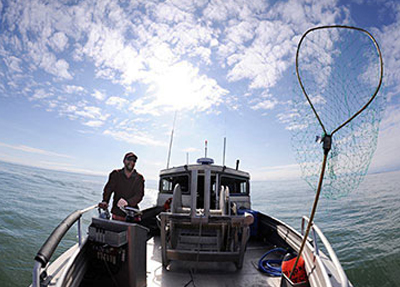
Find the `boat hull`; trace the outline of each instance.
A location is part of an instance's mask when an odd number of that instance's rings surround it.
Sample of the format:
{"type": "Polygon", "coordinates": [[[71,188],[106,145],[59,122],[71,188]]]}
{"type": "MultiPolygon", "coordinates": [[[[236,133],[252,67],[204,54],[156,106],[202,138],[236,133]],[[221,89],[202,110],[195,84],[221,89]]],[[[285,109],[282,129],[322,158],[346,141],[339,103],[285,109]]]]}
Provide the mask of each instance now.
{"type": "MultiPolygon", "coordinates": [[[[130,285],[118,282],[118,268],[112,259],[104,264],[105,259],[100,260],[93,255],[93,249],[94,243],[86,238],[81,246],[75,245],[68,250],[53,262],[47,269],[47,279],[44,283],[48,286],[137,286],[163,286],[167,287],[178,286],[184,286],[192,280],[194,281],[196,286],[281,286],[281,277],[270,277],[257,270],[258,260],[267,252],[277,247],[298,251],[302,240],[302,235],[293,228],[281,221],[265,214],[258,213],[258,234],[250,239],[247,245],[242,269],[237,269],[235,265],[230,262],[213,262],[211,253],[209,262],[195,261],[172,261],[165,269],[162,265],[162,258],[160,238],[157,234],[146,242],[146,265],[147,275],[145,281],[140,283],[131,281],[130,285]]],[[[311,240],[309,240],[303,253],[310,287],[318,287],[343,286],[332,262],[326,255],[321,252],[317,256],[311,240]]],[[[123,272],[133,273],[138,270],[124,270],[123,272]]]]}

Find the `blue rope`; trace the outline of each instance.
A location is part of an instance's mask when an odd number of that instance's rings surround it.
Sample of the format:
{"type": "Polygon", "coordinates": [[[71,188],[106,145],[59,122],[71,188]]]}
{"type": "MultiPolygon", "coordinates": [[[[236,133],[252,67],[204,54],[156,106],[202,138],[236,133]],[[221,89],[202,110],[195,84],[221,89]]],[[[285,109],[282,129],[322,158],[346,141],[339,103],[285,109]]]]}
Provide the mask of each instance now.
{"type": "Polygon", "coordinates": [[[287,251],[286,249],[280,248],[275,248],[265,253],[260,259],[258,265],[258,269],[262,272],[268,274],[268,275],[278,277],[282,275],[281,267],[280,266],[282,263],[282,259],[265,259],[266,257],[272,253],[277,252],[282,252],[286,253],[287,251]],[[273,266],[273,264],[275,265],[279,264],[279,267],[275,266],[273,266]]]}

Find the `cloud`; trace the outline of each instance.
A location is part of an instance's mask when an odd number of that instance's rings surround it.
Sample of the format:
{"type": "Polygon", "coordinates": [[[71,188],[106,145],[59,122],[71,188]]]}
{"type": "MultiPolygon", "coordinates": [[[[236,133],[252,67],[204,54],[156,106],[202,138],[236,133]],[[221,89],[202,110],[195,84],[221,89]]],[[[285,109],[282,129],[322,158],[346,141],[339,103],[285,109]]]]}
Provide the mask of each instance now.
{"type": "MultiPolygon", "coordinates": [[[[79,102],[75,105],[67,103],[56,102],[53,103],[56,107],[58,112],[61,116],[66,116],[72,120],[79,120],[83,125],[96,128],[104,125],[105,123],[111,116],[110,114],[105,112],[102,108],[97,106],[93,106],[84,101],[79,102]]],[[[52,103],[48,101],[47,104],[52,103]]]]}
{"type": "Polygon", "coordinates": [[[22,72],[22,70],[20,66],[22,62],[22,60],[14,56],[4,57],[4,61],[9,70],[13,72],[18,72],[18,73],[22,72]]]}
{"type": "Polygon", "coordinates": [[[95,98],[100,101],[102,101],[106,98],[106,94],[103,92],[95,89],[93,93],[91,95],[95,98]]]}
{"type": "Polygon", "coordinates": [[[114,106],[118,108],[118,109],[122,109],[129,106],[129,101],[127,99],[119,97],[113,96],[109,98],[108,98],[106,102],[107,105],[114,106]]]}
{"type": "Polygon", "coordinates": [[[37,90],[33,93],[32,99],[38,100],[36,99],[43,99],[51,97],[54,94],[50,92],[49,92],[46,90],[42,88],[37,90]]]}
{"type": "Polygon", "coordinates": [[[226,1],[222,0],[216,0],[209,3],[203,12],[204,17],[207,19],[218,22],[223,22],[231,18],[242,20],[254,17],[254,15],[258,15],[267,9],[269,5],[266,1],[258,0],[253,1],[239,0],[230,0],[226,1]]]}
{"type": "Polygon", "coordinates": [[[285,2],[279,2],[268,9],[261,19],[257,21],[245,22],[234,21],[231,27],[227,27],[227,37],[223,40],[224,44],[219,51],[226,59],[230,69],[227,76],[229,81],[235,81],[246,79],[250,81],[249,88],[252,89],[262,88],[269,89],[275,86],[287,69],[292,66],[294,59],[294,53],[300,35],[309,28],[318,24],[322,24],[337,23],[341,21],[345,21],[345,8],[338,8],[335,1],[306,1],[289,1],[285,2]],[[242,44],[249,41],[247,45],[242,44]]]}
{"type": "Polygon", "coordinates": [[[69,68],[69,64],[66,60],[62,59],[58,59],[53,53],[43,50],[38,44],[34,43],[31,46],[32,54],[35,53],[35,55],[32,55],[33,60],[36,65],[44,70],[48,73],[63,79],[72,79],[72,76],[68,70],[69,68]]]}
{"type": "Polygon", "coordinates": [[[89,120],[91,121],[84,122],[83,125],[91,127],[99,127],[104,125],[104,121],[98,120],[89,120]]]}
{"type": "Polygon", "coordinates": [[[49,40],[49,44],[54,50],[58,52],[62,52],[67,46],[68,41],[68,37],[62,32],[57,32],[53,34],[49,40]]]}
{"type": "Polygon", "coordinates": [[[84,118],[100,120],[103,121],[105,120],[110,116],[106,114],[106,115],[102,112],[101,108],[93,106],[84,106],[82,109],[74,110],[75,115],[77,115],[84,118]]]}
{"type": "Polygon", "coordinates": [[[376,37],[381,49],[384,63],[384,72],[385,70],[384,81],[385,85],[389,87],[393,87],[396,91],[396,93],[391,94],[389,98],[390,99],[394,96],[399,95],[398,91],[399,89],[397,84],[400,80],[400,59],[398,56],[398,48],[400,45],[400,3],[394,3],[392,10],[395,12],[398,19],[392,23],[388,25],[384,26],[380,30],[376,28],[372,29],[372,31],[376,37]]]}
{"type": "Polygon", "coordinates": [[[19,31],[20,37],[15,32],[13,36],[7,33],[3,33],[1,41],[8,47],[14,43],[24,43],[16,46],[16,51],[25,62],[29,62],[30,68],[34,70],[40,68],[50,74],[62,79],[72,79],[72,75],[69,71],[69,63],[64,59],[58,59],[54,53],[48,49],[51,47],[59,52],[63,50],[67,44],[66,36],[62,33],[56,31],[60,26],[66,16],[62,9],[56,5],[46,5],[38,1],[31,1],[27,2],[21,1],[12,1],[4,8],[3,15],[3,21],[8,25],[9,31],[19,31]]]}
{"type": "Polygon", "coordinates": [[[0,146],[28,153],[41,154],[39,155],[49,156],[53,157],[53,156],[57,157],[68,158],[73,158],[69,155],[68,155],[57,153],[50,151],[45,150],[27,146],[25,145],[11,145],[6,143],[0,142],[0,146]]]}
{"type": "Polygon", "coordinates": [[[260,110],[258,109],[266,110],[270,110],[274,108],[278,102],[277,100],[273,99],[268,99],[266,100],[261,101],[250,108],[254,109],[252,110],[260,110]]]}
{"type": "Polygon", "coordinates": [[[290,56],[294,50],[295,44],[292,40],[293,35],[293,31],[289,26],[278,22],[261,21],[255,31],[255,39],[250,46],[239,53],[236,53],[228,57],[228,65],[232,67],[227,76],[229,81],[237,81],[246,78],[250,80],[250,88],[270,88],[274,86],[280,78],[283,73],[289,66],[290,56]]]}
{"type": "Polygon", "coordinates": [[[400,168],[400,164],[398,160],[400,157],[400,151],[398,148],[398,144],[400,141],[400,128],[399,124],[400,120],[400,105],[395,105],[388,108],[385,114],[381,123],[378,141],[377,149],[371,163],[370,170],[372,172],[378,171],[393,170],[400,168]]]}
{"type": "Polygon", "coordinates": [[[285,103],[284,104],[284,112],[277,114],[277,118],[278,122],[284,125],[285,129],[297,133],[301,130],[306,129],[309,125],[314,123],[315,119],[313,114],[311,114],[312,111],[305,99],[303,102],[302,100],[296,101],[291,100],[285,103]]]}
{"type": "Polygon", "coordinates": [[[85,88],[81,86],[73,85],[64,85],[63,88],[64,88],[64,92],[68,93],[69,94],[75,94],[85,92],[85,88]]]}
{"type": "Polygon", "coordinates": [[[106,135],[110,136],[119,141],[128,142],[126,143],[148,146],[167,146],[166,142],[160,141],[153,138],[149,135],[147,133],[135,130],[117,130],[113,129],[113,130],[108,129],[103,132],[104,135],[106,135]]]}

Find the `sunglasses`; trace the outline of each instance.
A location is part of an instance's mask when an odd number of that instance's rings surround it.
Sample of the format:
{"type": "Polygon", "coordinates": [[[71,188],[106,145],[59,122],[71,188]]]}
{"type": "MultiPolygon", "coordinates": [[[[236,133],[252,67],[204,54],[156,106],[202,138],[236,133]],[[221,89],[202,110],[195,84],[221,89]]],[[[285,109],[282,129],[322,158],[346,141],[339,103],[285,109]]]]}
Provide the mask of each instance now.
{"type": "Polygon", "coordinates": [[[124,160],[136,162],[136,158],[132,156],[130,157],[128,157],[124,160]]]}

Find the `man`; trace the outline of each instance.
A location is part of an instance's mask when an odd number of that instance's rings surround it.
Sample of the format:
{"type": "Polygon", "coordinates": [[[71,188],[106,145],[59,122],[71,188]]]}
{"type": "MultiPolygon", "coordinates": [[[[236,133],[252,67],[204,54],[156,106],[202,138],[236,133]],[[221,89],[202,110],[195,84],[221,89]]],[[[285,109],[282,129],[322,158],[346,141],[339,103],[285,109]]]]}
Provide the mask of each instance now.
{"type": "Polygon", "coordinates": [[[126,214],[119,207],[131,206],[130,207],[138,208],[138,204],[142,199],[144,195],[144,177],[134,169],[137,157],[133,152],[130,152],[125,155],[123,160],[124,168],[112,171],[109,176],[109,178],[104,188],[103,195],[103,201],[98,206],[104,209],[108,208],[108,203],[111,197],[111,194],[114,193],[112,209],[111,208],[112,218],[115,220],[125,221],[126,214]]]}

